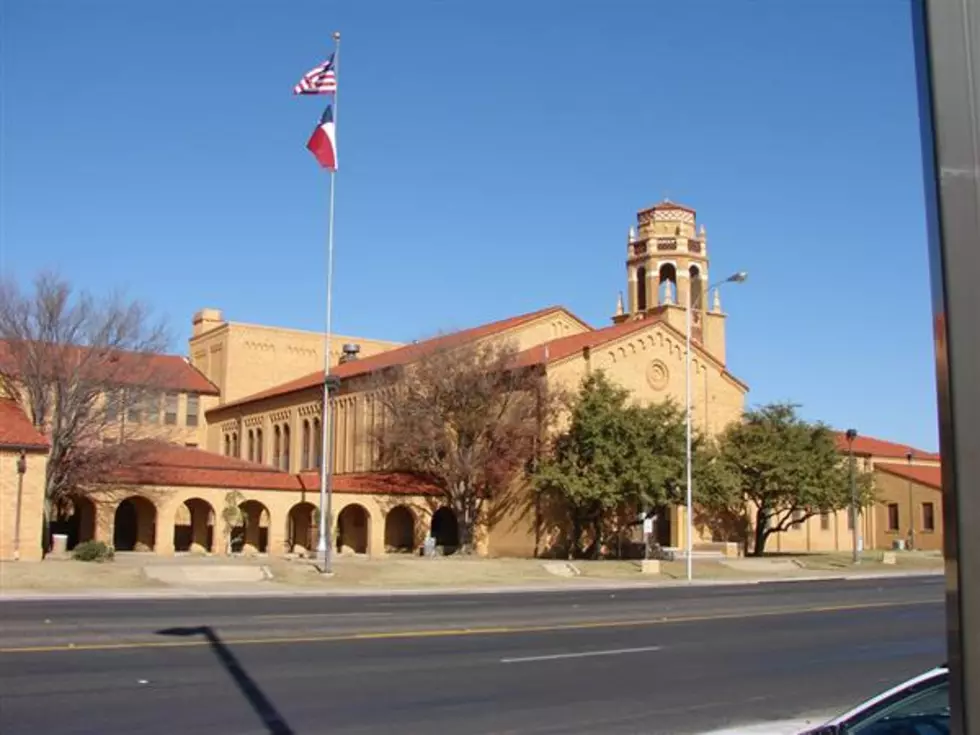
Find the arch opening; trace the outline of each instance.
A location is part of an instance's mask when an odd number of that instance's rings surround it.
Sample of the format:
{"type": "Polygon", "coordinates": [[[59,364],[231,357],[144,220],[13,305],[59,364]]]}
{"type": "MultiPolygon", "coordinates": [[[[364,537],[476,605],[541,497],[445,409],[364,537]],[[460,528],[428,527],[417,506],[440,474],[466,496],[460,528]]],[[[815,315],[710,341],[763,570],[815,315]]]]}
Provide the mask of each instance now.
{"type": "Polygon", "coordinates": [[[238,505],[242,515],[241,524],[233,529],[232,536],[232,551],[236,553],[268,553],[269,512],[265,505],[255,500],[248,500],[238,505]]]}
{"type": "Polygon", "coordinates": [[[208,553],[213,551],[215,518],[215,511],[209,502],[200,498],[190,498],[179,506],[176,513],[174,525],[174,548],[176,552],[187,552],[208,553]]]}
{"type": "Polygon", "coordinates": [[[448,555],[453,553],[459,548],[459,533],[458,520],[454,511],[444,505],[433,514],[430,526],[430,534],[435,540],[436,546],[441,548],[443,554],[448,555]]]}
{"type": "Polygon", "coordinates": [[[393,508],[385,515],[385,550],[389,553],[412,553],[416,546],[416,535],[415,531],[416,517],[412,510],[406,506],[400,505],[393,508]]]}
{"type": "Polygon", "coordinates": [[[352,504],[345,506],[337,518],[336,545],[337,551],[346,554],[366,554],[368,550],[368,543],[370,527],[370,518],[367,510],[359,504],[352,504]]]}
{"type": "Polygon", "coordinates": [[[155,547],[156,519],[157,511],[155,505],[147,499],[141,496],[133,496],[123,500],[117,507],[114,516],[113,545],[116,551],[152,551],[155,547]]]}
{"type": "Polygon", "coordinates": [[[316,550],[318,541],[318,508],[310,502],[303,501],[295,505],[290,509],[287,522],[287,543],[289,552],[308,552],[316,550]]]}

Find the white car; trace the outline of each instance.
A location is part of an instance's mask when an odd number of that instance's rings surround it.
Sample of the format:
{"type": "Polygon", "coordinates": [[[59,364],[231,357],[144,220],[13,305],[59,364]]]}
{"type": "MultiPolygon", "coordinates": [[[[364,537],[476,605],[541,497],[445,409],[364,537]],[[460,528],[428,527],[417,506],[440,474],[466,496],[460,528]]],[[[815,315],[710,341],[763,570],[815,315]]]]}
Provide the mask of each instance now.
{"type": "Polygon", "coordinates": [[[909,680],[863,703],[819,727],[805,731],[799,735],[950,735],[949,670],[945,664],[909,680]]]}

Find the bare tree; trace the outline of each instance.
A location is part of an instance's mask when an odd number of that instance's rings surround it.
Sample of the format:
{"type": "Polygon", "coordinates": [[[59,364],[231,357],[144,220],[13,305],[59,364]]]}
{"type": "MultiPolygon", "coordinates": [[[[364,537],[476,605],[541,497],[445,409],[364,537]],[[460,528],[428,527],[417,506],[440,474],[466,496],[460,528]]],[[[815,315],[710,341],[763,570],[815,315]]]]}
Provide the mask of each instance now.
{"type": "Polygon", "coordinates": [[[514,493],[534,457],[540,439],[553,414],[554,399],[546,389],[544,374],[535,366],[519,367],[516,348],[510,344],[487,342],[453,347],[422,355],[417,361],[383,378],[376,392],[386,417],[376,436],[383,465],[388,469],[421,475],[441,490],[443,503],[454,511],[459,526],[459,542],[462,553],[472,552],[475,528],[482,525],[492,526],[516,500],[514,493]]]}
{"type": "Polygon", "coordinates": [[[76,292],[67,281],[52,273],[42,273],[35,279],[32,292],[23,292],[13,280],[0,280],[0,387],[23,405],[34,425],[47,435],[51,443],[45,490],[45,520],[47,525],[71,495],[102,480],[109,471],[135,459],[132,455],[145,445],[138,432],[120,430],[111,443],[105,441],[109,427],[124,427],[127,412],[160,398],[160,386],[168,383],[167,369],[157,358],[169,342],[163,325],[151,325],[147,307],[116,294],[101,300],[83,292],[76,292]]]}

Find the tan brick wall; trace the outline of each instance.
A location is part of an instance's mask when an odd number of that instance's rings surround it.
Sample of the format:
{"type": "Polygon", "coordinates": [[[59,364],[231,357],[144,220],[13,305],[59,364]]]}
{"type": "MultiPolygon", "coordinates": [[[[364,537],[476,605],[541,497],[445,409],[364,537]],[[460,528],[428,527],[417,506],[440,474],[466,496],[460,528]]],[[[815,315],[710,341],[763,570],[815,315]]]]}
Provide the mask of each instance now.
{"type": "Polygon", "coordinates": [[[875,486],[879,493],[879,501],[874,509],[876,520],[876,533],[874,538],[876,549],[891,549],[895,541],[909,539],[910,515],[914,528],[914,545],[916,549],[938,551],[943,549],[944,529],[942,507],[942,493],[937,489],[898,477],[883,471],[877,471],[875,475],[875,486]],[[929,531],[924,528],[924,514],[923,507],[924,503],[931,503],[933,509],[934,529],[929,531]],[[891,503],[898,506],[899,520],[898,527],[895,531],[889,528],[889,512],[888,507],[891,503]]]}
{"type": "MultiPolygon", "coordinates": [[[[44,488],[47,460],[46,453],[27,452],[27,470],[23,478],[23,485],[21,495],[20,560],[39,560],[43,554],[41,545],[43,525],[44,488]]],[[[0,448],[0,560],[14,559],[17,496],[19,477],[16,467],[19,452],[0,448]]]]}

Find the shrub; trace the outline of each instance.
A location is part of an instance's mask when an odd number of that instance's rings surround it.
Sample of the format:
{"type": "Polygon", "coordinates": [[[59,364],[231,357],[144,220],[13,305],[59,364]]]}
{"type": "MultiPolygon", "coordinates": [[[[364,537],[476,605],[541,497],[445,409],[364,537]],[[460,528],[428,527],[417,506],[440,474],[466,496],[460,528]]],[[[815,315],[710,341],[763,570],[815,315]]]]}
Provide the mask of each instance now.
{"type": "Polygon", "coordinates": [[[87,541],[77,544],[73,551],[73,558],[78,561],[95,562],[100,562],[111,561],[114,557],[114,551],[113,547],[101,541],[87,541]]]}

